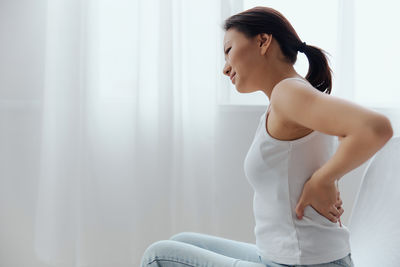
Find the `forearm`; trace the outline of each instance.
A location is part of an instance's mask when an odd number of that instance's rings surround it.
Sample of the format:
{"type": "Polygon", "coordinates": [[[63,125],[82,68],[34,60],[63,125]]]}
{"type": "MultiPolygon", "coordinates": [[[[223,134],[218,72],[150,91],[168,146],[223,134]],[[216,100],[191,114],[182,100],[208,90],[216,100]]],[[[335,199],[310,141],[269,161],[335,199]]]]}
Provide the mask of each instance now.
{"type": "Polygon", "coordinates": [[[391,137],[393,133],[391,132],[381,133],[364,130],[357,133],[351,134],[343,137],[335,153],[321,168],[316,171],[315,176],[327,183],[332,183],[344,176],[347,173],[361,165],[373,156],[376,152],[380,150],[391,137]]]}

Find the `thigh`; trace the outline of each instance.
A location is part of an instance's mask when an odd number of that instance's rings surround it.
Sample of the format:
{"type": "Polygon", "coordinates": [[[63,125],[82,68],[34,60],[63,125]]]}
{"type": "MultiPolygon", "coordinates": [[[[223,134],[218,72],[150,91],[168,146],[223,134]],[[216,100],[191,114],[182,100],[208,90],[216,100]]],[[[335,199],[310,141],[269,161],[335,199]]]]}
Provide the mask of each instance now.
{"type": "Polygon", "coordinates": [[[197,246],[182,242],[171,240],[161,240],[150,245],[146,250],[141,261],[141,267],[196,267],[200,266],[217,267],[265,267],[264,263],[248,261],[226,256],[197,246]]]}
{"type": "Polygon", "coordinates": [[[256,245],[254,244],[228,239],[216,236],[193,232],[183,232],[175,235],[169,239],[172,240],[187,243],[210,251],[229,257],[242,260],[255,262],[260,263],[260,258],[258,254],[257,255],[256,245]]]}

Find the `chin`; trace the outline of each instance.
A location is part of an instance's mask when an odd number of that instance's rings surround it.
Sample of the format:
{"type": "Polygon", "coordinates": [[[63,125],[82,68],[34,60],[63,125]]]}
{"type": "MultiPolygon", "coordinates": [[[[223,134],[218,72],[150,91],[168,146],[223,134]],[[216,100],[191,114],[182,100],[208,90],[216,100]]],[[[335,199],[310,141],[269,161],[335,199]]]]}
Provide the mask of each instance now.
{"type": "Polygon", "coordinates": [[[238,93],[243,93],[243,90],[240,88],[242,87],[240,87],[236,84],[234,84],[234,85],[236,89],[236,91],[240,92],[238,93]]]}
{"type": "Polygon", "coordinates": [[[235,87],[237,92],[238,91],[240,93],[244,93],[244,92],[240,90],[236,85],[235,87]]]}
{"type": "Polygon", "coordinates": [[[244,89],[240,89],[240,88],[236,86],[236,90],[240,93],[251,93],[254,91],[249,91],[244,89]]]}

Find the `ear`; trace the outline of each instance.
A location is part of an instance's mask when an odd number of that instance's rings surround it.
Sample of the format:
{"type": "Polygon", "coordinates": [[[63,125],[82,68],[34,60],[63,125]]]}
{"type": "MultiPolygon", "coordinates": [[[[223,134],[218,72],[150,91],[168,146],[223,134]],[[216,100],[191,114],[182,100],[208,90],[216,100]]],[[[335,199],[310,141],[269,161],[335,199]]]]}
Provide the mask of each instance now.
{"type": "Polygon", "coordinates": [[[257,44],[260,48],[260,51],[261,55],[264,55],[267,51],[271,44],[272,40],[272,34],[271,34],[262,33],[257,35],[257,44]]]}

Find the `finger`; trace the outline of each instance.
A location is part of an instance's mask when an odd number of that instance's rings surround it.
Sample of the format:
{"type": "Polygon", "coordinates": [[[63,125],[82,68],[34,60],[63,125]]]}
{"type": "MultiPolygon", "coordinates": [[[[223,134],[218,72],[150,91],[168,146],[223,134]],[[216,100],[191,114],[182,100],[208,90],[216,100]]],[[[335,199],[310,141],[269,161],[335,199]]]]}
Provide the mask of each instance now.
{"type": "Polygon", "coordinates": [[[339,215],[337,215],[335,216],[332,212],[331,214],[337,218],[340,219],[341,216],[344,212],[344,210],[341,206],[340,208],[338,208],[339,215]]]}
{"type": "Polygon", "coordinates": [[[326,217],[331,221],[335,223],[338,221],[338,218],[331,213],[327,213],[329,214],[326,216],[324,217],[326,217]]]}
{"type": "Polygon", "coordinates": [[[296,214],[298,219],[302,219],[304,210],[304,207],[302,202],[299,202],[295,210],[296,214]]]}
{"type": "Polygon", "coordinates": [[[342,206],[343,203],[342,200],[340,200],[336,202],[335,206],[338,207],[342,206]]]}
{"type": "Polygon", "coordinates": [[[339,213],[338,209],[334,206],[333,205],[329,211],[330,212],[335,216],[337,217],[340,216],[340,211],[339,213]]]}
{"type": "Polygon", "coordinates": [[[304,215],[304,211],[305,207],[309,204],[305,201],[305,199],[303,195],[305,193],[303,193],[300,198],[297,204],[295,211],[298,219],[302,219],[302,218],[304,215]]]}
{"type": "Polygon", "coordinates": [[[338,211],[340,212],[339,218],[344,212],[344,209],[341,207],[339,209],[338,207],[338,211]]]}

